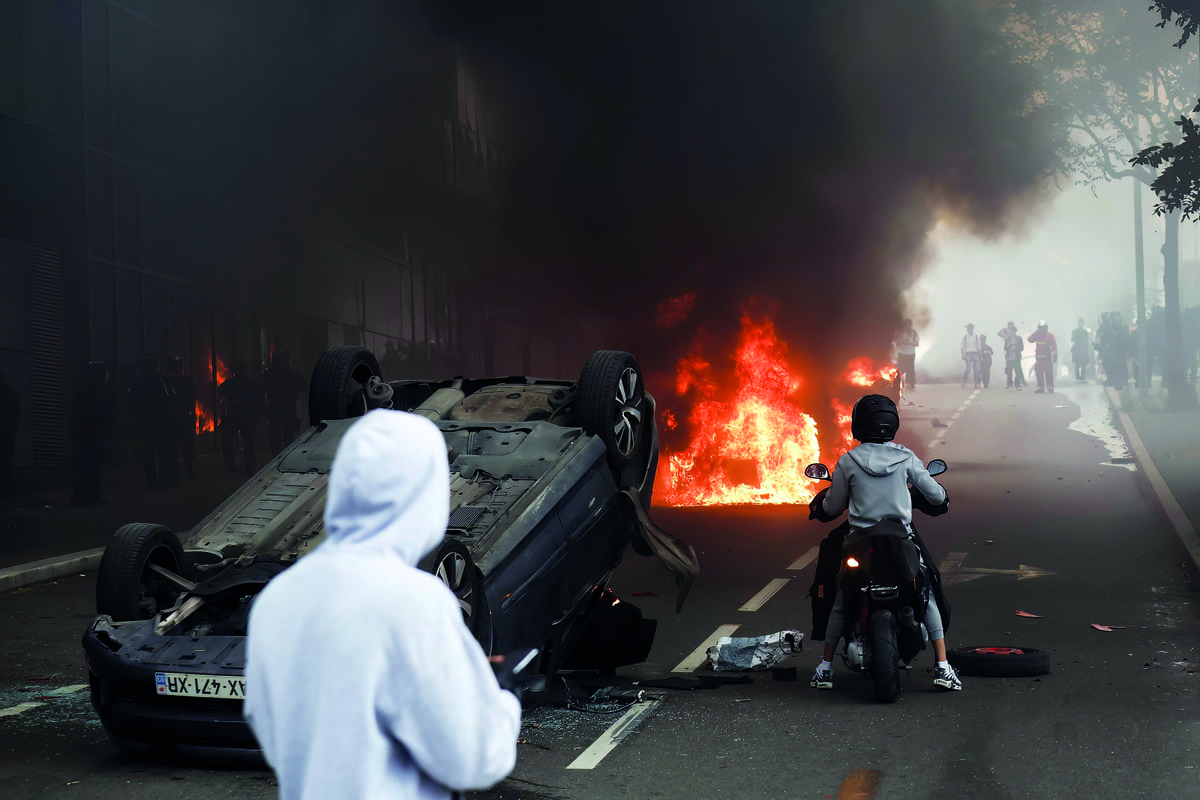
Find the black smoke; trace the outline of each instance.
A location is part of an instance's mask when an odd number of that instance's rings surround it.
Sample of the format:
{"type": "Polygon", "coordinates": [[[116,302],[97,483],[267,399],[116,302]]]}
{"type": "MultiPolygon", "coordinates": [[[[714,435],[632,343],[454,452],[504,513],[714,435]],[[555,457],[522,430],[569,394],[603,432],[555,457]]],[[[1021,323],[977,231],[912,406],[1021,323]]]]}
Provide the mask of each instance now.
{"type": "Polygon", "coordinates": [[[664,344],[668,363],[699,334],[715,361],[730,349],[743,307],[775,303],[779,332],[792,350],[836,373],[852,355],[886,356],[892,332],[905,314],[923,317],[956,310],[902,308],[900,296],[922,270],[926,236],[939,218],[995,236],[1022,215],[1052,170],[1054,149],[1048,120],[1024,113],[1034,84],[1029,73],[1013,63],[988,4],[946,0],[727,3],[723,1],[504,4],[467,1],[437,5],[437,30],[462,45],[485,96],[512,136],[504,206],[504,262],[519,275],[556,275],[556,302],[611,319],[613,335],[636,352],[658,355],[652,343],[664,344]],[[689,292],[696,293],[693,316],[665,334],[651,325],[657,303],[689,292]]]}
{"type": "Polygon", "coordinates": [[[995,235],[1020,216],[1051,170],[1054,148],[1047,120],[1025,113],[1033,82],[1011,59],[988,5],[959,0],[814,0],[807,2],[496,2],[461,0],[391,3],[374,0],[298,4],[229,4],[227,19],[199,12],[177,22],[186,30],[182,103],[189,121],[179,129],[195,173],[208,175],[205,203],[234,186],[255,220],[248,238],[268,252],[295,230],[339,230],[393,256],[404,248],[397,221],[441,218],[425,199],[438,194],[439,169],[421,157],[444,134],[421,121],[440,113],[452,119],[455,73],[430,71],[428,54],[454,47],[473,77],[486,113],[496,122],[503,168],[494,174],[496,226],[474,274],[459,282],[531,324],[586,319],[588,334],[570,343],[584,353],[597,347],[628,348],[665,373],[698,336],[711,343],[714,361],[732,346],[743,307],[773,308],[781,337],[807,360],[838,371],[851,355],[883,356],[902,315],[900,294],[921,272],[926,236],[938,218],[995,235]],[[654,325],[659,304],[687,293],[696,295],[690,316],[667,330],[654,325]]]}

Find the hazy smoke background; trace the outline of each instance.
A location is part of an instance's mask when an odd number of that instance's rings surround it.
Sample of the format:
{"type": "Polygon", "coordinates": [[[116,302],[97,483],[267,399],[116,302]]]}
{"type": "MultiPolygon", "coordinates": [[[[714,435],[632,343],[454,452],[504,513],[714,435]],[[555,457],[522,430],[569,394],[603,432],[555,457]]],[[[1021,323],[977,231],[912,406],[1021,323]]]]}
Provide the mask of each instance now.
{"type": "Polygon", "coordinates": [[[989,334],[1010,318],[1023,325],[1050,316],[1063,340],[1076,320],[1122,301],[1112,284],[1132,279],[1132,243],[1112,243],[1116,209],[1129,201],[1103,194],[1093,218],[1089,197],[1066,213],[1049,202],[1059,191],[1049,179],[1055,145],[1048,120],[1023,114],[1033,77],[1013,64],[983,5],[959,0],[768,2],[491,3],[480,0],[410,3],[350,0],[322,5],[264,2],[251,11],[239,5],[223,28],[198,15],[191,23],[189,102],[200,100],[177,133],[185,141],[204,142],[212,162],[192,165],[239,186],[256,223],[230,227],[264,243],[299,226],[373,231],[382,252],[395,247],[394,220],[423,213],[403,200],[433,189],[440,178],[411,157],[442,133],[417,123],[456,79],[423,71],[422,50],[438,40],[456,43],[501,131],[507,167],[499,181],[500,244],[474,282],[481,295],[528,315],[534,328],[560,317],[583,321],[589,337],[578,348],[625,347],[663,375],[698,341],[716,364],[731,349],[744,305],[766,296],[792,354],[816,375],[839,371],[851,355],[885,357],[893,328],[909,313],[925,333],[924,366],[953,371],[964,321],[989,334]],[[690,316],[666,331],[654,325],[659,303],[692,292],[696,298],[690,316]],[[250,67],[230,68],[220,45],[231,36],[250,44],[250,67]]]}

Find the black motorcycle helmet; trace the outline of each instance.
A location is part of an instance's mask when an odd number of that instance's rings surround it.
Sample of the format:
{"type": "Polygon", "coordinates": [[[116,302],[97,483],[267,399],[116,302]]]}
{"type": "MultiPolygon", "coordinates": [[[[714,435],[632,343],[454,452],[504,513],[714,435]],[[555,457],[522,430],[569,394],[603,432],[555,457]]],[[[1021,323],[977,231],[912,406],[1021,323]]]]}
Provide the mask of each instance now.
{"type": "Polygon", "coordinates": [[[856,402],[852,410],[851,427],[852,436],[861,442],[881,443],[893,440],[898,430],[900,424],[897,406],[888,396],[877,394],[870,394],[862,397],[856,402]]]}

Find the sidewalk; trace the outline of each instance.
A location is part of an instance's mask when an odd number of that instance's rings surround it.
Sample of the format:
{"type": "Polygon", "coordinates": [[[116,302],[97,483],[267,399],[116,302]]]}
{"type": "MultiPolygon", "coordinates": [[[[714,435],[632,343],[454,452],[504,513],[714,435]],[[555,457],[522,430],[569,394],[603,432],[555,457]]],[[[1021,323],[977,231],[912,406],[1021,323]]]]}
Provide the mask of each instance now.
{"type": "MultiPolygon", "coordinates": [[[[228,477],[220,454],[197,455],[195,481],[184,478],[180,485],[156,491],[148,490],[144,472],[138,467],[104,472],[100,491],[107,501],[104,505],[80,508],[68,506],[72,490],[68,487],[40,494],[5,498],[0,507],[0,591],[6,591],[34,582],[94,569],[98,566],[103,549],[120,526],[134,522],[156,522],[180,533],[190,529],[244,482],[244,477],[228,477]]],[[[259,467],[270,461],[270,454],[259,451],[259,467]]]]}
{"type": "MultiPolygon", "coordinates": [[[[155,522],[181,533],[192,528],[244,482],[243,477],[228,478],[220,454],[197,456],[196,479],[159,492],[147,490],[144,474],[137,468],[106,472],[101,489],[108,502],[100,507],[78,508],[69,507],[70,488],[29,496],[12,498],[0,512],[0,592],[35,582],[97,568],[104,547],[118,527],[133,522],[155,522]]],[[[1182,411],[1167,410],[1166,390],[1156,387],[1144,391],[1133,388],[1106,390],[1119,425],[1161,511],[1200,567],[1200,426],[1200,406],[1182,411]]],[[[270,454],[259,451],[259,465],[267,463],[270,454]]]]}
{"type": "Polygon", "coordinates": [[[1167,391],[1158,385],[1145,390],[1133,388],[1107,390],[1119,426],[1124,433],[1142,476],[1155,499],[1162,514],[1174,530],[1198,567],[1200,567],[1200,482],[1200,404],[1183,410],[1169,409],[1167,391]]]}

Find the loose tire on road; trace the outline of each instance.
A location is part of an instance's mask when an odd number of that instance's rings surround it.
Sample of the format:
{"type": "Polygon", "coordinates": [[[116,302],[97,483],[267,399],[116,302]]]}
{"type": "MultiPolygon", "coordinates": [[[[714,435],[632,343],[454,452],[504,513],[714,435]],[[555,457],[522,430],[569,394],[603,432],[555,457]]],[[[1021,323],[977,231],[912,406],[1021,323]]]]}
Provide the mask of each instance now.
{"type": "Polygon", "coordinates": [[[587,432],[600,437],[607,447],[609,464],[612,469],[620,471],[636,463],[645,430],[645,388],[640,366],[632,354],[622,351],[602,350],[593,353],[583,367],[577,386],[578,411],[583,427],[587,432]]]}
{"type": "Polygon", "coordinates": [[[899,655],[897,643],[897,630],[895,616],[889,610],[878,610],[871,615],[870,622],[871,642],[872,650],[871,655],[872,661],[871,672],[876,700],[881,703],[891,703],[897,700],[901,690],[899,675],[899,655]]]}
{"type": "Polygon", "coordinates": [[[1034,648],[1009,646],[972,646],[951,649],[948,653],[948,660],[955,669],[963,675],[979,677],[1029,677],[1048,673],[1050,668],[1048,653],[1034,648]]]}
{"type": "Polygon", "coordinates": [[[370,351],[358,346],[338,346],[327,351],[319,357],[314,367],[309,389],[309,422],[314,425],[323,420],[340,420],[363,416],[367,412],[366,387],[371,376],[382,377],[378,361],[370,351]]]}
{"type": "Polygon", "coordinates": [[[114,620],[122,621],[153,618],[158,611],[173,605],[181,590],[176,584],[149,568],[152,563],[187,579],[189,570],[182,547],[177,537],[165,526],[149,523],[132,523],[119,528],[105,549],[98,569],[96,595],[97,613],[110,615],[114,620]]]}

